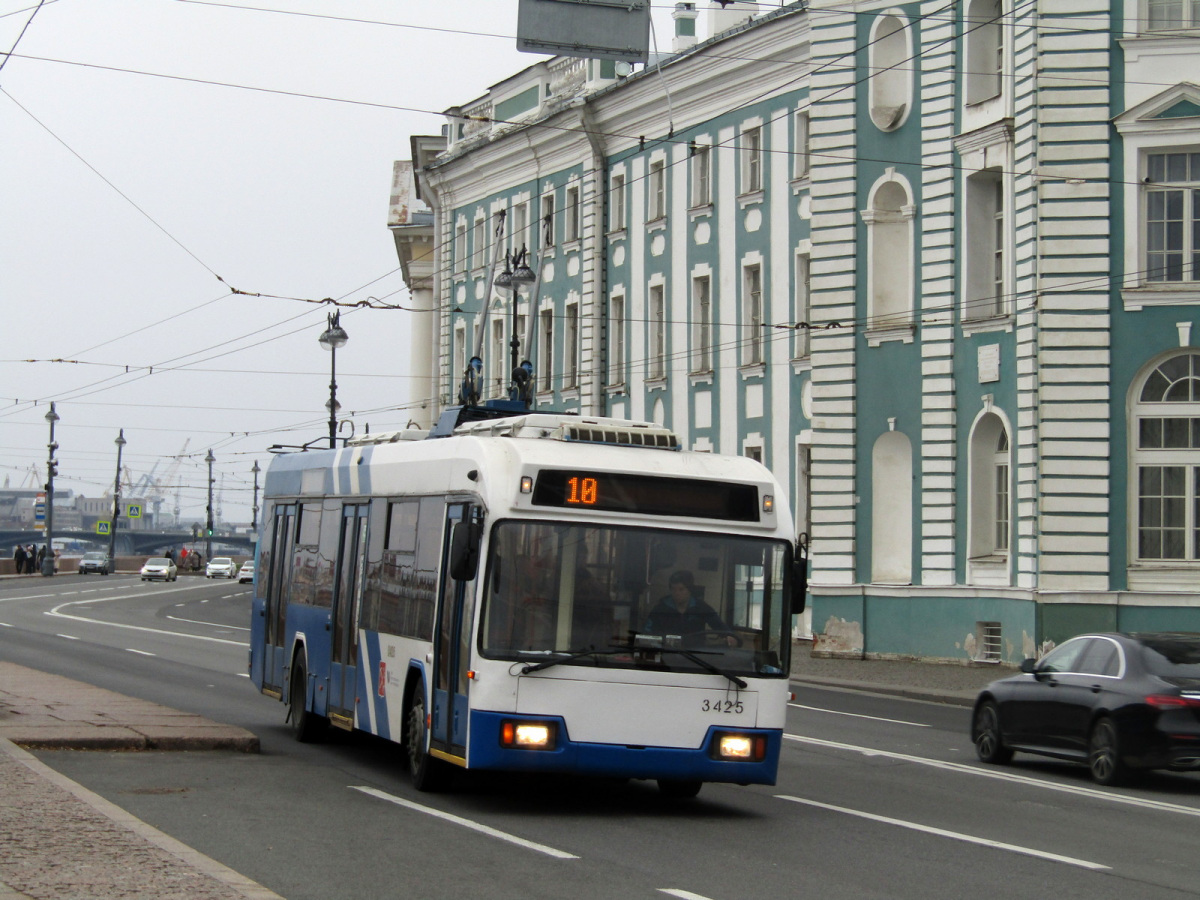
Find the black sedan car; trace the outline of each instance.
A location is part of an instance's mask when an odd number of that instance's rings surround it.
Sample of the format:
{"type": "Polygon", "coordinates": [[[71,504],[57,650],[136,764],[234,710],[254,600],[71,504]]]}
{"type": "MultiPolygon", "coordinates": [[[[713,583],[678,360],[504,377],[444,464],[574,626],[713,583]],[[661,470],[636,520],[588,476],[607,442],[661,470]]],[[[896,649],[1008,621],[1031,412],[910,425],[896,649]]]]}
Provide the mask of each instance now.
{"type": "Polygon", "coordinates": [[[1021,666],[1021,674],[993,682],[981,691],[974,706],[971,734],[979,758],[986,763],[1007,763],[1016,750],[1088,764],[1093,780],[1106,785],[1122,783],[1134,769],[1200,770],[1200,633],[1084,634],[1064,642],[1039,660],[1026,659],[1021,666]]]}

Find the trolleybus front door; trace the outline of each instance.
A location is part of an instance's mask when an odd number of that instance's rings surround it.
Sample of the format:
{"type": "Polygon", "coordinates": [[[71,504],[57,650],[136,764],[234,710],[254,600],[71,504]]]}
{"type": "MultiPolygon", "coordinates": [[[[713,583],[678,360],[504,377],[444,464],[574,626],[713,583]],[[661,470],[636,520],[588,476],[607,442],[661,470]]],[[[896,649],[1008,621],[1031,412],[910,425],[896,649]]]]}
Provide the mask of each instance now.
{"type": "Polygon", "coordinates": [[[343,506],[340,526],[339,549],[332,607],[330,718],[335,725],[352,728],[357,682],[357,627],[364,583],[367,547],[368,504],[343,506]]]}
{"type": "Polygon", "coordinates": [[[276,505],[269,540],[270,559],[265,573],[267,586],[264,612],[266,620],[264,632],[263,661],[263,687],[282,691],[284,667],[289,664],[284,646],[287,607],[291,583],[292,556],[295,540],[297,507],[293,505],[276,505]]]}
{"type": "Polygon", "coordinates": [[[433,694],[433,708],[431,728],[431,746],[455,757],[464,757],[468,716],[468,676],[473,606],[472,582],[455,580],[450,574],[451,537],[455,524],[469,518],[472,506],[460,503],[448,505],[443,544],[443,556],[441,569],[444,574],[439,603],[434,661],[433,694]]]}

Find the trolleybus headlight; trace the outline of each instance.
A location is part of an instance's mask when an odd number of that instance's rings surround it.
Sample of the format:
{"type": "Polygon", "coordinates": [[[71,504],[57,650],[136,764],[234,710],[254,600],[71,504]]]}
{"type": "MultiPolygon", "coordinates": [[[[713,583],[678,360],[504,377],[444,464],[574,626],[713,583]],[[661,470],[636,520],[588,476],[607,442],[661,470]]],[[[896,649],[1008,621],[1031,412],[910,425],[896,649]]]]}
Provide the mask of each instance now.
{"type": "Polygon", "coordinates": [[[555,743],[555,729],[551,723],[541,722],[504,721],[501,725],[500,736],[500,742],[503,747],[512,749],[553,750],[555,743]]]}
{"type": "Polygon", "coordinates": [[[715,758],[723,760],[754,761],[762,761],[766,755],[766,737],[761,735],[750,735],[731,733],[718,733],[715,737],[713,746],[715,758]]]}

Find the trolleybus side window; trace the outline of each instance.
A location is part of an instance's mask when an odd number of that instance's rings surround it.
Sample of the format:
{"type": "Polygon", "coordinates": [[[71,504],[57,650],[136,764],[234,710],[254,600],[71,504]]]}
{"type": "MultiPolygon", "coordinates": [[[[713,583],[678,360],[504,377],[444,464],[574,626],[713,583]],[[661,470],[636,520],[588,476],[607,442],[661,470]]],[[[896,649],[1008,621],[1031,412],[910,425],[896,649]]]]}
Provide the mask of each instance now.
{"type": "Polygon", "coordinates": [[[390,502],[388,506],[387,534],[384,546],[378,605],[378,629],[387,633],[428,640],[432,637],[445,503],[443,498],[422,498],[390,502]]]}
{"type": "Polygon", "coordinates": [[[293,561],[291,567],[291,579],[288,600],[293,603],[312,605],[316,604],[316,589],[320,579],[317,571],[319,555],[319,543],[321,527],[321,503],[302,503],[298,513],[295,544],[293,548],[293,561]]]}

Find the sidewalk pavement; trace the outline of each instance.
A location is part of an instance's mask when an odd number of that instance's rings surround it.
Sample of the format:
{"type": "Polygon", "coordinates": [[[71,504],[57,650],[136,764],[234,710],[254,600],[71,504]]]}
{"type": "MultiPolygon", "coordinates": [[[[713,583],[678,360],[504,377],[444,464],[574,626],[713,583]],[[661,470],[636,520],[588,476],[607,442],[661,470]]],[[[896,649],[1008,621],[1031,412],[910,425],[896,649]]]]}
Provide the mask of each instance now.
{"type": "MultiPolygon", "coordinates": [[[[0,900],[113,900],[130,897],[181,900],[282,900],[278,895],[166,835],[48,767],[23,749],[138,750],[227,750],[258,752],[258,737],[247,731],[11,663],[0,662],[0,900]]],[[[814,658],[806,643],[797,643],[790,677],[794,686],[812,685],[864,691],[969,706],[979,687],[1014,670],[993,665],[937,664],[908,661],[814,658]]]]}
{"type": "Polygon", "coordinates": [[[228,750],[258,752],[258,738],[248,731],[10,663],[0,662],[0,900],[115,900],[119,898],[158,898],[174,900],[282,900],[278,895],[144,823],[98,795],[54,771],[23,749],[146,750],[228,750]]]}

